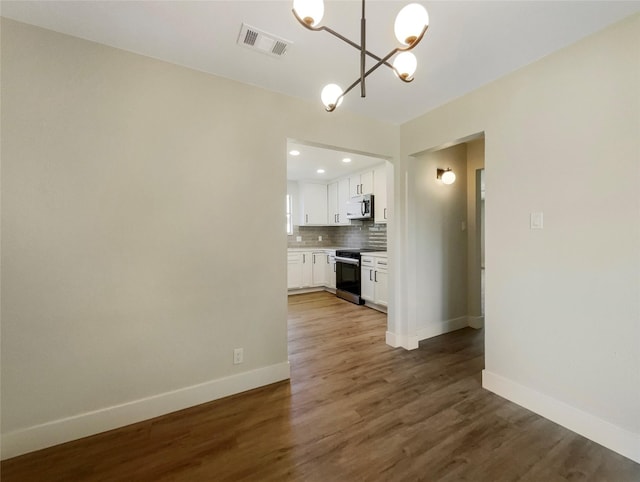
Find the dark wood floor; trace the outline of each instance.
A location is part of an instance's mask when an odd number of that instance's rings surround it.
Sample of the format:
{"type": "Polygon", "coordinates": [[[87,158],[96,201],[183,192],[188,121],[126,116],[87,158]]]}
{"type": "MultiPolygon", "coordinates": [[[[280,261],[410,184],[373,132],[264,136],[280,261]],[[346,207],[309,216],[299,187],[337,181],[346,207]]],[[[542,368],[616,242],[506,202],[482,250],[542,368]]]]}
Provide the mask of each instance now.
{"type": "Polygon", "coordinates": [[[70,443],[4,461],[1,466],[2,481],[288,481],[460,481],[554,481],[577,480],[604,481],[640,481],[640,465],[482,389],[480,379],[483,366],[483,332],[466,329],[428,340],[411,353],[384,345],[385,316],[368,308],[356,306],[325,293],[313,293],[289,298],[289,349],[292,373],[291,382],[283,382],[70,443]]]}

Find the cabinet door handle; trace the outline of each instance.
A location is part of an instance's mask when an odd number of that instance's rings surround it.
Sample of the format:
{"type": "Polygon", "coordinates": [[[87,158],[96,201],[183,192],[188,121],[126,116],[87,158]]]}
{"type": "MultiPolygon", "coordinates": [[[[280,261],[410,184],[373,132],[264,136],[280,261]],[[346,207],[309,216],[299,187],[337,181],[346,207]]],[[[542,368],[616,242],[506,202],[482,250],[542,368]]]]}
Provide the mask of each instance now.
{"type": "Polygon", "coordinates": [[[313,256],[313,264],[316,264],[316,256],[315,254],[311,255],[313,256]]]}
{"type": "Polygon", "coordinates": [[[306,263],[306,256],[307,255],[303,254],[303,264],[306,263]]]}
{"type": "Polygon", "coordinates": [[[330,262],[330,256],[328,255],[326,255],[326,261],[328,265],[330,262]]]}
{"type": "Polygon", "coordinates": [[[374,281],[377,282],[377,271],[375,271],[374,274],[374,281]]]}
{"type": "Polygon", "coordinates": [[[372,276],[372,271],[374,271],[370,269],[369,272],[370,270],[370,281],[373,281],[372,276]]]}
{"type": "Polygon", "coordinates": [[[384,208],[383,213],[383,217],[386,221],[387,217],[387,208],[384,208]]]}
{"type": "Polygon", "coordinates": [[[308,214],[305,214],[305,223],[308,223],[308,214]]]}

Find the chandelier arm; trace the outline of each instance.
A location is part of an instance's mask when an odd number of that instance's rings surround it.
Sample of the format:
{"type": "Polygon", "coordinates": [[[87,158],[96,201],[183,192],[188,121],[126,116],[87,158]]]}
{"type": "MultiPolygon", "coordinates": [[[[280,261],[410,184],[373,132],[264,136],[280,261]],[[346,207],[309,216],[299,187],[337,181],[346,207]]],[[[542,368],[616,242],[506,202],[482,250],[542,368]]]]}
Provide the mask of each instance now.
{"type": "Polygon", "coordinates": [[[397,48],[397,51],[403,52],[412,50],[415,46],[417,46],[424,36],[428,28],[428,25],[425,25],[425,26],[418,37],[416,39],[411,45],[405,47],[401,47],[397,48]]]}
{"type": "MultiPolygon", "coordinates": [[[[359,84],[360,84],[362,79],[358,77],[358,79],[354,81],[351,85],[349,85],[341,95],[337,98],[335,102],[331,107],[327,107],[326,110],[328,112],[333,112],[339,103],[342,98],[344,98],[347,93],[348,93],[359,84]]],[[[366,74],[365,72],[365,78],[369,73],[371,72],[367,72],[366,74]]]]}
{"type": "Polygon", "coordinates": [[[406,83],[411,83],[414,79],[414,77],[409,78],[405,78],[401,76],[400,72],[392,65],[387,62],[384,62],[384,65],[388,66],[396,75],[400,80],[406,83]]]}
{"type": "Polygon", "coordinates": [[[388,65],[394,72],[398,72],[397,71],[393,66],[388,64],[387,62],[390,58],[401,50],[400,48],[395,48],[389,53],[384,57],[380,59],[377,63],[364,74],[364,77],[366,77],[375,70],[382,65],[388,65]]]}
{"type": "Polygon", "coordinates": [[[365,0],[362,0],[361,32],[361,38],[360,61],[360,78],[361,96],[362,98],[366,97],[365,79],[366,55],[366,30],[365,7],[365,0]]]}
{"type": "MultiPolygon", "coordinates": [[[[386,64],[386,60],[387,60],[400,50],[396,48],[379,61],[379,62],[367,71],[363,73],[361,77],[356,80],[348,87],[345,90],[336,100],[332,107],[325,109],[329,112],[334,111],[340,100],[349,92],[355,87],[362,82],[364,78],[365,78],[382,65],[386,64]]],[[[397,72],[393,67],[390,68],[397,72]]]]}
{"type": "MultiPolygon", "coordinates": [[[[325,31],[335,36],[346,43],[357,49],[361,51],[362,49],[361,45],[358,44],[340,34],[329,27],[325,26],[320,27],[311,29],[317,31],[325,31]]],[[[381,61],[381,57],[365,49],[365,54],[377,61],[381,61]]],[[[386,63],[389,67],[393,66],[387,62],[386,63]]]]}
{"type": "MultiPolygon", "coordinates": [[[[362,50],[361,46],[355,42],[345,37],[339,33],[329,27],[325,26],[317,27],[313,27],[304,22],[293,9],[292,11],[293,15],[298,21],[301,25],[309,30],[318,32],[321,31],[325,31],[333,35],[346,43],[359,50],[362,50]]],[[[365,54],[377,61],[381,61],[380,57],[365,49],[365,54]]],[[[393,65],[386,63],[390,68],[393,65]]]]}
{"type": "Polygon", "coordinates": [[[291,9],[294,16],[302,26],[310,30],[315,31],[319,31],[323,29],[322,27],[314,27],[309,24],[308,24],[296,13],[295,9],[291,9]]]}

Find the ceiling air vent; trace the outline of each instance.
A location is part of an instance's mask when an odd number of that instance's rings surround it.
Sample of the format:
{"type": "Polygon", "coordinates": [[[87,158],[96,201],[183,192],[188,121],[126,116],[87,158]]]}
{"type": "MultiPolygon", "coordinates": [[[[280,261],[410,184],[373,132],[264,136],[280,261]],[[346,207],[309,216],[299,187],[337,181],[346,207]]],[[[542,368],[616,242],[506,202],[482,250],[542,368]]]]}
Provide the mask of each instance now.
{"type": "Polygon", "coordinates": [[[238,38],[237,43],[242,46],[275,57],[280,57],[284,55],[291,44],[291,42],[255,28],[243,23],[238,38]]]}

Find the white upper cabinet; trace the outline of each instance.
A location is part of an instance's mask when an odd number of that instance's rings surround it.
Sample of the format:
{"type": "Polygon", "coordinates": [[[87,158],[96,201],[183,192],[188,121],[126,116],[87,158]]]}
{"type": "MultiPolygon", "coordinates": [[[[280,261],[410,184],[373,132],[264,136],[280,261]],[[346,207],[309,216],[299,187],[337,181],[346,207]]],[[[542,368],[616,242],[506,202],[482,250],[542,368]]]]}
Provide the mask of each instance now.
{"type": "Polygon", "coordinates": [[[374,173],[374,223],[379,224],[386,224],[388,217],[387,190],[387,171],[386,163],[375,168],[374,173]]]}
{"type": "Polygon", "coordinates": [[[328,202],[328,225],[349,225],[350,223],[349,219],[347,219],[347,202],[349,199],[349,178],[344,178],[332,183],[327,186],[328,202]]]}
{"type": "Polygon", "coordinates": [[[347,204],[351,197],[367,194],[374,194],[374,222],[378,224],[385,224],[388,218],[387,199],[387,164],[383,163],[370,170],[351,175],[348,177],[340,178],[328,184],[323,184],[316,182],[298,182],[296,186],[290,188],[298,198],[294,203],[294,224],[301,226],[337,226],[350,225],[351,221],[347,217],[347,204]]]}
{"type": "Polygon", "coordinates": [[[349,187],[350,197],[356,196],[364,194],[372,194],[374,191],[374,171],[367,171],[362,173],[351,175],[349,178],[349,187]]]}
{"type": "Polygon", "coordinates": [[[323,184],[307,183],[299,183],[299,195],[300,215],[299,226],[316,225],[327,225],[327,186],[323,184]]]}

